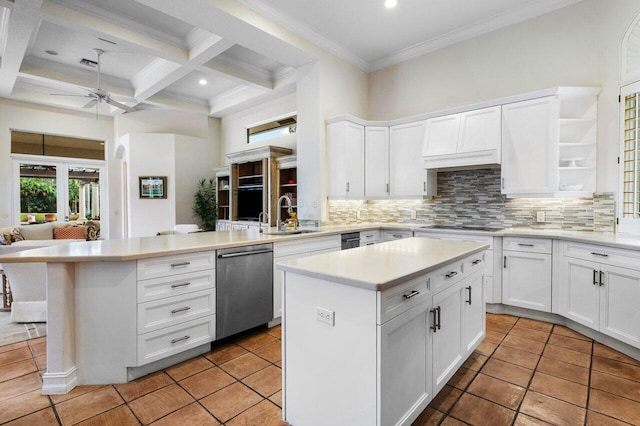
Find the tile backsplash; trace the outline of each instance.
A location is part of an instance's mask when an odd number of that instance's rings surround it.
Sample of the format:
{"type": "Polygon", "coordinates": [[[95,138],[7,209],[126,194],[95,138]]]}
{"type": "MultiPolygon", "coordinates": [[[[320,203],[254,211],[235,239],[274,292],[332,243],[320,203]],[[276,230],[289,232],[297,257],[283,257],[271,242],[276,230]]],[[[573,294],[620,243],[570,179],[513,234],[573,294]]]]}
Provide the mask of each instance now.
{"type": "Polygon", "coordinates": [[[592,197],[584,198],[523,198],[509,199],[500,193],[500,169],[485,169],[478,170],[438,172],[437,195],[433,200],[329,200],[329,222],[342,224],[375,222],[462,225],[470,225],[489,227],[529,227],[537,229],[552,229],[613,232],[615,219],[614,195],[610,193],[596,194],[592,197]],[[545,218],[544,222],[536,222],[537,212],[544,212],[545,218]],[[416,218],[411,219],[414,211],[416,218]]]}

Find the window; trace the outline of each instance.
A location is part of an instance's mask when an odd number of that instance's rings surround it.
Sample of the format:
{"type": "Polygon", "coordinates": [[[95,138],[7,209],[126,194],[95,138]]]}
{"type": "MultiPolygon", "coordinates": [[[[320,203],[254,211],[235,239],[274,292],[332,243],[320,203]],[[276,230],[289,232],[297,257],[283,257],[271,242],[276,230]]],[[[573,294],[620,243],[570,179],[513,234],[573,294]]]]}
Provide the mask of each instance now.
{"type": "Polygon", "coordinates": [[[621,139],[619,199],[619,231],[624,232],[640,233],[640,104],[640,82],[621,88],[621,139]]]}
{"type": "Polygon", "coordinates": [[[13,208],[14,216],[13,223],[32,223],[56,221],[60,222],[76,220],[100,220],[101,211],[107,199],[104,193],[104,174],[106,165],[104,143],[100,141],[17,131],[11,131],[11,148],[14,172],[14,197],[13,208]]]}
{"type": "Polygon", "coordinates": [[[292,116],[254,126],[247,128],[247,143],[253,143],[295,134],[297,130],[297,116],[292,116]]]}

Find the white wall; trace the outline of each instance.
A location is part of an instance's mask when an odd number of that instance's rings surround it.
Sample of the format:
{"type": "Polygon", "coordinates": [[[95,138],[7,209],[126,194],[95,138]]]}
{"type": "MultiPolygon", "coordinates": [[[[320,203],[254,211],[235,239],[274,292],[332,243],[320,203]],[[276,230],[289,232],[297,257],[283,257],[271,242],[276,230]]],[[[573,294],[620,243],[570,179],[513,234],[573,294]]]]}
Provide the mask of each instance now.
{"type": "Polygon", "coordinates": [[[221,166],[228,164],[226,154],[233,153],[269,145],[291,148],[295,153],[297,136],[294,134],[259,142],[247,144],[246,131],[247,127],[273,120],[275,118],[280,118],[297,113],[296,98],[295,92],[293,93],[265,103],[261,105],[230,115],[221,119],[221,155],[219,159],[218,165],[221,166]]]}
{"type": "MultiPolygon", "coordinates": [[[[74,111],[0,98],[0,227],[11,226],[13,192],[15,188],[12,179],[12,166],[10,152],[11,130],[17,130],[40,133],[62,135],[74,137],[105,140],[106,156],[109,165],[107,173],[110,187],[115,179],[111,165],[114,154],[113,118],[101,116],[97,119],[94,114],[77,112],[74,111]]],[[[102,219],[105,231],[109,230],[109,225],[115,221],[113,215],[113,209],[110,205],[109,212],[103,211],[102,219]]]]}
{"type": "Polygon", "coordinates": [[[395,119],[557,86],[601,86],[603,90],[599,98],[598,143],[598,170],[597,191],[610,192],[616,189],[618,138],[618,102],[619,48],[624,33],[640,9],[638,0],[586,0],[573,6],[454,45],[369,74],[369,120],[395,119]]]}

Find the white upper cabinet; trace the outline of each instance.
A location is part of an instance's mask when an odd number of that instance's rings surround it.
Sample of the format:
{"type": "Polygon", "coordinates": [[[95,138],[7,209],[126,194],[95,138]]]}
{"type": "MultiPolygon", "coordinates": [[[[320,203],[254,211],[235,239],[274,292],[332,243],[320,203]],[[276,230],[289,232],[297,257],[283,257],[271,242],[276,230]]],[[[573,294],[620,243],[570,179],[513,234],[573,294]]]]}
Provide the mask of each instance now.
{"type": "Polygon", "coordinates": [[[426,121],[426,128],[425,141],[423,151],[423,156],[431,156],[451,154],[455,154],[457,146],[458,138],[460,131],[460,122],[461,114],[454,114],[441,117],[433,118],[426,121]]]}
{"type": "Polygon", "coordinates": [[[558,103],[555,96],[541,98],[509,104],[502,107],[503,125],[501,189],[503,194],[512,195],[533,195],[552,194],[556,191],[557,173],[556,162],[556,145],[558,130],[557,124],[558,110],[558,103]]]}
{"type": "Polygon", "coordinates": [[[421,121],[390,127],[390,197],[429,197],[435,195],[436,187],[436,180],[435,173],[429,173],[425,170],[421,156],[425,132],[425,121],[421,121]]]}
{"type": "Polygon", "coordinates": [[[426,123],[426,131],[423,152],[425,167],[429,169],[463,167],[496,164],[500,164],[501,156],[501,106],[496,106],[428,119],[426,123]]]}
{"type": "Polygon", "coordinates": [[[364,198],[364,156],[365,128],[361,125],[347,121],[341,121],[327,125],[327,152],[329,176],[329,196],[341,198],[364,198]]]}
{"type": "Polygon", "coordinates": [[[366,126],[365,131],[365,195],[367,198],[372,197],[388,197],[390,189],[389,184],[389,127],[385,126],[366,126]]]}

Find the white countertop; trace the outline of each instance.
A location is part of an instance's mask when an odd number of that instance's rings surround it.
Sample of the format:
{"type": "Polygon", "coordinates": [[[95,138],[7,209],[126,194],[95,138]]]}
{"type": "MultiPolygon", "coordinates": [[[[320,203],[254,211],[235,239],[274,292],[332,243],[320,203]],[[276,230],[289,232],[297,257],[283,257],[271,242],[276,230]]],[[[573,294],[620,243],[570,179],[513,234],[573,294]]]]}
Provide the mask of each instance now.
{"type": "Polygon", "coordinates": [[[290,235],[274,235],[260,234],[256,230],[190,233],[137,238],[76,242],[0,255],[0,263],[25,262],[70,262],[93,261],[119,261],[140,259],[161,256],[265,243],[271,243],[339,234],[343,232],[352,232],[381,229],[422,231],[434,233],[469,235],[539,237],[589,243],[634,250],[640,250],[640,236],[582,231],[543,230],[519,228],[506,229],[495,232],[472,230],[433,229],[422,224],[372,223],[366,224],[323,226],[315,229],[320,232],[290,235]]]}
{"type": "Polygon", "coordinates": [[[478,242],[419,238],[407,238],[389,242],[312,256],[278,263],[277,268],[288,272],[292,272],[338,283],[376,291],[381,291],[425,274],[447,264],[488,248],[488,244],[478,242]]]}

